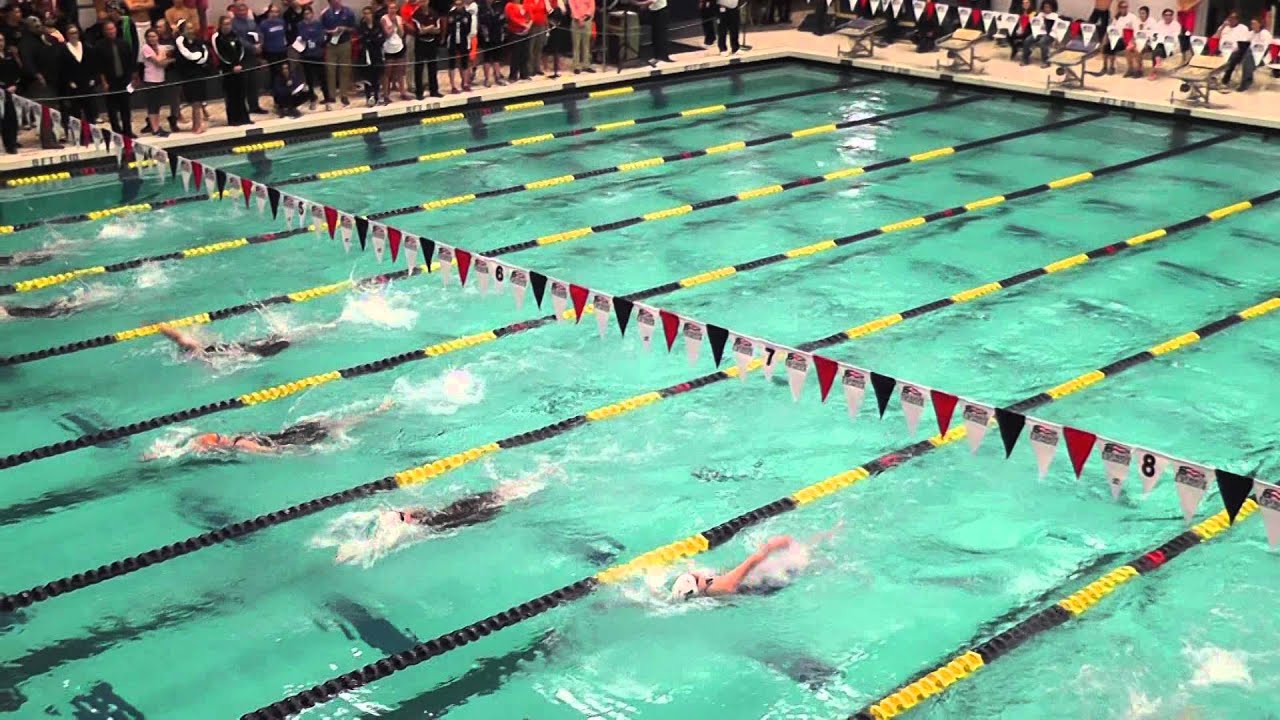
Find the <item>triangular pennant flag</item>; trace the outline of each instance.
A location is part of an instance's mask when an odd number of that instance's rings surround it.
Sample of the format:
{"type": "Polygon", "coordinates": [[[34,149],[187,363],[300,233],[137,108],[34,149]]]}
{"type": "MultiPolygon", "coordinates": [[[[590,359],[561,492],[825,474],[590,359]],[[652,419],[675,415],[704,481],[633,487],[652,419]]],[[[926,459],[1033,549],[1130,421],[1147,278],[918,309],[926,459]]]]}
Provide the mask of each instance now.
{"type": "Polygon", "coordinates": [[[999,29],[1007,32],[1011,32],[1017,24],[1019,20],[1019,16],[1015,14],[1005,13],[1000,16],[997,24],[999,29]]]}
{"type": "Polygon", "coordinates": [[[336,232],[338,224],[338,213],[337,209],[330,206],[323,206],[323,212],[324,224],[328,231],[329,235],[332,239],[336,237],[336,232]]]}
{"type": "Polygon", "coordinates": [[[912,6],[913,8],[913,17],[918,22],[921,18],[925,8],[926,3],[922,0],[913,0],[912,6]]]}
{"type": "Polygon", "coordinates": [[[69,123],[69,132],[68,139],[72,136],[78,137],[80,145],[84,147],[91,145],[93,141],[90,129],[88,123],[84,123],[78,118],[72,117],[69,123]]]}
{"type": "Polygon", "coordinates": [[[1080,26],[1081,40],[1087,45],[1093,42],[1097,29],[1096,24],[1090,23],[1082,23],[1080,26]]]}
{"type": "Polygon", "coordinates": [[[1100,454],[1104,467],[1104,471],[1114,499],[1118,499],[1122,490],[1122,486],[1129,472],[1131,461],[1132,451],[1129,446],[1114,441],[1106,440],[1103,444],[1100,454]]]}
{"type": "Polygon", "coordinates": [[[735,335],[732,348],[735,357],[735,361],[740,381],[745,382],[755,351],[755,345],[750,338],[735,335]]]}
{"type": "Polygon", "coordinates": [[[362,251],[367,250],[367,243],[369,227],[369,219],[364,216],[353,216],[354,229],[362,251]]]}
{"type": "Polygon", "coordinates": [[[996,11],[986,10],[982,10],[981,15],[988,33],[994,32],[994,28],[996,24],[999,15],[996,11]]]}
{"type": "Polygon", "coordinates": [[[865,395],[867,380],[867,373],[861,369],[844,366],[841,377],[848,413],[850,420],[856,419],[865,395]]]}
{"type": "MultiPolygon", "coordinates": [[[[280,191],[274,187],[266,186],[262,186],[265,190],[267,202],[270,207],[272,219],[278,219],[281,196],[280,191]]],[[[292,223],[292,215],[288,219],[290,227],[292,223]]]]}
{"type": "Polygon", "coordinates": [[[1060,426],[1040,420],[1033,420],[1028,435],[1032,450],[1036,458],[1040,478],[1045,477],[1055,455],[1061,436],[1060,426]]]}
{"type": "MultiPolygon", "coordinates": [[[[316,204],[310,204],[311,224],[317,234],[323,236],[328,226],[328,216],[325,206],[316,204]]],[[[305,201],[299,200],[299,211],[301,215],[306,204],[305,201]]],[[[335,223],[336,221],[336,210],[335,212],[335,223]]]]}
{"type": "Polygon", "coordinates": [[[820,391],[820,398],[822,402],[826,401],[834,382],[838,367],[836,361],[815,354],[811,356],[819,383],[820,391]]]}
{"type": "Polygon", "coordinates": [[[788,351],[785,364],[787,370],[789,387],[794,401],[798,401],[811,364],[807,355],[796,351],[788,351]]]}
{"type": "Polygon", "coordinates": [[[892,16],[896,18],[899,16],[901,9],[903,5],[903,0],[890,0],[890,5],[892,9],[892,16]]]}
{"type": "Polygon", "coordinates": [[[936,16],[939,23],[944,21],[948,13],[950,8],[949,4],[941,3],[935,3],[936,16]]]}
{"type": "Polygon", "coordinates": [[[493,288],[495,292],[501,292],[503,284],[507,277],[509,270],[495,260],[489,259],[490,274],[492,278],[493,288]]]}
{"type": "Polygon", "coordinates": [[[546,275],[536,272],[529,272],[529,285],[532,287],[537,307],[542,307],[547,281],[546,275]]]}
{"type": "Polygon", "coordinates": [[[785,360],[786,352],[775,346],[767,344],[761,344],[764,362],[763,371],[767,379],[772,380],[776,368],[778,363],[785,360]]]}
{"type": "Polygon", "coordinates": [[[350,252],[351,246],[351,239],[357,224],[357,218],[350,214],[338,212],[340,233],[344,247],[344,252],[350,252]]]}
{"type": "Polygon", "coordinates": [[[568,287],[563,283],[553,280],[551,286],[551,291],[553,310],[558,319],[564,319],[565,312],[569,302],[568,287]]]}
{"type": "Polygon", "coordinates": [[[391,253],[391,259],[392,263],[396,262],[398,258],[402,241],[402,231],[396,228],[390,227],[386,227],[391,253]]]}
{"type": "Polygon", "coordinates": [[[221,197],[225,197],[228,193],[233,194],[240,188],[240,179],[237,175],[230,173],[224,173],[226,184],[224,188],[219,191],[221,197]]]}
{"type": "Polygon", "coordinates": [[[461,285],[465,286],[471,268],[472,254],[468,251],[458,248],[454,248],[454,253],[457,263],[459,277],[461,285]]]}
{"type": "Polygon", "coordinates": [[[970,401],[964,401],[961,415],[971,453],[976,453],[989,428],[993,412],[992,408],[970,401]]]}
{"type": "Polygon", "coordinates": [[[1253,479],[1229,471],[1218,469],[1215,474],[1220,496],[1229,518],[1229,523],[1234,523],[1238,513],[1254,487],[1253,479]]]}
{"type": "Polygon", "coordinates": [[[1093,433],[1070,427],[1064,426],[1062,430],[1070,460],[1077,479],[1081,477],[1083,468],[1097,441],[1097,436],[1093,433]]]}
{"type": "Polygon", "coordinates": [[[170,170],[169,161],[169,156],[166,151],[157,149],[153,151],[153,159],[157,173],[157,177],[163,182],[168,178],[170,170]]]}
{"type": "Polygon", "coordinates": [[[575,315],[575,324],[579,323],[584,312],[590,291],[584,287],[570,283],[569,290],[570,297],[575,315]]]}
{"type": "MultiPolygon", "coordinates": [[[[441,266],[441,270],[440,274],[443,285],[448,287],[452,273],[450,266],[454,263],[454,248],[443,244],[438,244],[436,254],[441,266]]],[[[538,296],[538,304],[541,308],[541,294],[539,291],[538,296]]],[[[542,275],[542,282],[545,287],[546,277],[542,275]]]]}
{"type": "Polygon", "coordinates": [[[899,395],[901,408],[906,419],[909,434],[914,437],[916,433],[926,402],[927,389],[907,383],[902,383],[899,395]]]}
{"type": "Polygon", "coordinates": [[[651,347],[651,341],[659,321],[657,312],[646,306],[640,305],[637,311],[637,323],[643,346],[648,351],[651,347]]]}
{"type": "Polygon", "coordinates": [[[607,295],[596,292],[592,299],[593,311],[596,318],[598,334],[601,339],[605,336],[612,309],[611,298],[607,295]]]}
{"type": "Polygon", "coordinates": [[[157,153],[157,160],[161,163],[167,163],[170,177],[176,177],[178,170],[178,166],[181,159],[176,153],[171,154],[164,150],[159,150],[157,153]]]}
{"type": "MultiPolygon", "coordinates": [[[[411,273],[415,270],[418,262],[419,242],[418,237],[413,235],[403,235],[403,241],[404,255],[407,266],[411,273]]],[[[393,230],[394,233],[399,233],[399,230],[393,230]]]]}
{"type": "Polygon", "coordinates": [[[260,214],[264,213],[268,202],[268,190],[266,186],[255,182],[252,185],[252,191],[260,214]]]}
{"type": "Polygon", "coordinates": [[[885,412],[894,390],[898,382],[894,378],[873,371],[871,374],[871,380],[878,407],[879,417],[883,418],[885,412]]]}
{"type": "Polygon", "coordinates": [[[1154,488],[1170,460],[1166,457],[1148,450],[1134,448],[1138,464],[1138,472],[1141,478],[1144,493],[1148,493],[1154,488]]]}
{"type": "Polygon", "coordinates": [[[1190,44],[1194,55],[1202,55],[1208,43],[1206,36],[1192,36],[1190,40],[1190,44]]]}
{"type": "Polygon", "coordinates": [[[685,338],[686,355],[691,366],[695,365],[699,356],[702,343],[705,336],[705,329],[701,324],[691,320],[686,320],[683,327],[683,334],[685,338]]]}
{"type": "Polygon", "coordinates": [[[1257,501],[1270,546],[1273,548],[1280,544],[1280,487],[1259,481],[1255,484],[1257,501]]]}
{"type": "MultiPolygon", "coordinates": [[[[250,198],[255,192],[254,187],[254,183],[251,179],[242,177],[240,180],[240,186],[246,209],[249,208],[250,198]]],[[[260,212],[265,204],[264,202],[260,207],[260,212]]]]}
{"type": "Polygon", "coordinates": [[[477,255],[473,260],[473,271],[477,279],[478,288],[481,295],[484,295],[488,293],[491,277],[491,273],[488,260],[477,255]]]}
{"type": "Polygon", "coordinates": [[[193,183],[198,194],[205,186],[205,177],[207,174],[202,163],[191,161],[193,183]]]}
{"type": "Polygon", "coordinates": [[[226,171],[220,168],[215,168],[215,181],[216,191],[219,199],[223,198],[228,179],[228,175],[226,171]]]}
{"type": "Polygon", "coordinates": [[[1021,414],[998,407],[995,411],[997,423],[1000,431],[1006,454],[1006,459],[1010,457],[1013,449],[1021,435],[1026,423],[1026,417],[1021,414]]]}
{"type": "Polygon", "coordinates": [[[1261,65],[1263,57],[1266,53],[1268,45],[1260,42],[1253,42],[1250,47],[1250,51],[1255,64],[1256,65],[1261,65]]]}
{"type": "Polygon", "coordinates": [[[707,324],[706,329],[712,352],[712,356],[716,367],[719,368],[723,358],[723,353],[727,344],[728,336],[728,332],[725,328],[710,324],[707,324]]]}
{"type": "Polygon", "coordinates": [[[1219,43],[1221,55],[1224,57],[1230,57],[1235,51],[1237,47],[1237,43],[1235,40],[1227,39],[1222,39],[1219,43]]]}
{"type": "MultiPolygon", "coordinates": [[[[422,262],[427,273],[433,272],[433,263],[437,255],[435,241],[425,237],[419,237],[418,242],[421,252],[422,262]]],[[[517,310],[521,305],[521,300],[523,296],[517,299],[517,310]]]]}
{"type": "Polygon", "coordinates": [[[384,256],[386,247],[387,235],[387,228],[384,224],[370,221],[365,221],[369,223],[373,246],[376,260],[382,263],[384,256]]]}
{"type": "Polygon", "coordinates": [[[1044,20],[1042,16],[1037,15],[1030,20],[1030,29],[1032,38],[1037,38],[1045,34],[1046,30],[1044,20]]]}
{"type": "Polygon", "coordinates": [[[625,337],[625,333],[632,313],[634,303],[630,300],[622,297],[614,297],[612,300],[613,309],[619,328],[621,336],[625,337]]]}
{"type": "Polygon", "coordinates": [[[1066,36],[1070,28],[1070,25],[1066,20],[1060,19],[1054,22],[1050,35],[1055,41],[1061,43],[1066,36]]]}
{"type": "Polygon", "coordinates": [[[1189,523],[1195,515],[1197,508],[1213,479],[1214,469],[1183,462],[1179,462],[1176,466],[1174,478],[1176,488],[1185,519],[1189,523]]]}
{"type": "MultiPolygon", "coordinates": [[[[104,145],[105,141],[104,135],[101,128],[96,125],[89,124],[90,137],[95,148],[101,145],[104,145]]],[[[197,180],[197,185],[199,185],[199,180],[197,180]]]]}
{"type": "Polygon", "coordinates": [[[931,393],[931,400],[934,408],[940,435],[944,436],[948,433],[950,425],[958,399],[956,395],[933,389],[931,393]]]}
{"type": "Polygon", "coordinates": [[[660,310],[658,312],[662,322],[665,340],[669,352],[672,350],[673,344],[680,328],[680,317],[666,310],[660,310]]]}
{"type": "Polygon", "coordinates": [[[1120,27],[1112,26],[1108,28],[1107,33],[1108,42],[1113,49],[1118,49],[1123,42],[1123,31],[1120,27]]]}
{"type": "MultiPolygon", "coordinates": [[[[183,157],[179,159],[179,172],[182,178],[184,191],[190,191],[190,183],[194,170],[192,161],[187,158],[183,157]]],[[[199,184],[199,179],[196,179],[197,187],[199,184]]]]}
{"type": "Polygon", "coordinates": [[[1167,55],[1171,56],[1180,49],[1180,44],[1176,35],[1168,34],[1162,37],[1159,44],[1162,45],[1167,55]]]}
{"type": "Polygon", "coordinates": [[[958,6],[957,9],[961,23],[960,22],[961,28],[967,28],[969,24],[973,12],[973,8],[965,6],[958,6]]]}
{"type": "MultiPolygon", "coordinates": [[[[529,276],[527,272],[521,269],[513,268],[510,272],[510,284],[516,304],[517,310],[522,308],[525,295],[530,282],[529,276]]],[[[541,291],[539,291],[539,297],[538,301],[539,307],[541,302],[541,291]]]]}

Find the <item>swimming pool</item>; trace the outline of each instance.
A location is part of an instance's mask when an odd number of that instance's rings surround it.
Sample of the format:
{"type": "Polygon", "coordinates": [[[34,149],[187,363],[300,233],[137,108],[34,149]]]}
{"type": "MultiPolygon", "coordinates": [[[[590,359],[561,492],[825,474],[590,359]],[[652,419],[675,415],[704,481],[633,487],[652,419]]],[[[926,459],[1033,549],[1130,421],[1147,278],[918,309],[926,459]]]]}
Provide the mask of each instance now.
{"type": "MultiPolygon", "coordinates": [[[[390,132],[373,148],[362,139],[301,145],[270,153],[270,174],[252,175],[250,159],[226,155],[208,162],[265,181],[804,90],[813,94],[294,185],[292,193],[358,213],[396,208],[715,147],[715,153],[396,216],[394,226],[480,251],[654,213],[650,220],[512,253],[511,262],[622,295],[733,266],[741,270],[652,297],[657,306],[794,346],[1273,191],[1277,151],[1248,135],[868,76],[786,65],[559,106],[492,115],[481,132],[466,124],[390,132]],[[737,149],[730,144],[844,122],[854,125],[737,149]],[[812,249],[759,268],[750,261],[796,248],[812,249]],[[867,172],[789,186],[794,181],[866,166],[867,172]],[[818,253],[813,244],[836,236],[860,239],[818,253]],[[730,195],[746,198],[701,209],[698,203],[730,195]],[[921,226],[901,222],[956,207],[921,226]],[[929,152],[996,138],[950,155],[929,152]],[[912,156],[919,160],[871,170],[879,162],[912,156]]],[[[716,382],[550,438],[495,452],[426,483],[354,501],[5,615],[4,709],[21,717],[47,707],[69,715],[114,703],[120,717],[233,717],[692,534],[912,443],[895,404],[878,422],[870,399],[852,424],[838,394],[820,405],[813,377],[795,404],[779,371],[770,385],[754,372],[747,383],[716,382]],[[333,564],[334,549],[312,547],[337,517],[384,506],[439,505],[552,465],[564,471],[487,523],[413,543],[367,567],[333,564]]],[[[695,562],[729,567],[770,535],[839,531],[788,589],[768,597],[675,606],[651,597],[643,579],[616,584],[309,711],[318,716],[473,717],[846,717],[952,656],[1185,529],[1169,477],[1144,498],[1132,481],[1116,503],[1094,465],[1076,482],[1063,452],[1042,481],[1026,446],[1007,462],[995,436],[972,457],[956,442],[744,532],[695,562]]],[[[11,554],[0,588],[9,593],[553,423],[711,372],[706,346],[697,367],[611,330],[603,341],[587,320],[543,325],[432,358],[4,470],[0,531],[11,554]],[[399,403],[314,453],[238,460],[139,463],[138,456],[185,431],[273,431],[311,414],[365,411],[388,394],[399,403]],[[473,380],[467,389],[449,388],[459,368],[473,380]]],[[[922,312],[822,350],[826,356],[1003,406],[1270,298],[1278,268],[1272,204],[1257,207],[952,307],[922,312]]],[[[1241,717],[1264,717],[1276,684],[1275,620],[1255,606],[1278,578],[1256,517],[1034,641],[914,712],[923,717],[1174,717],[1195,708],[1241,717]]],[[[361,295],[344,291],[208,323],[205,337],[231,339],[337,320],[340,324],[260,363],[186,363],[153,335],[3,367],[4,455],[543,316],[547,311],[420,274],[392,282],[388,313],[368,313],[361,295]]],[[[1280,352],[1266,316],[1108,378],[1033,414],[1248,475],[1275,478],[1277,412],[1264,390],[1280,352]]],[[[340,242],[307,234],[9,295],[3,302],[41,304],[79,288],[99,304],[56,321],[5,321],[0,353],[9,356],[385,271],[368,253],[343,255],[340,242]]],[[[54,243],[66,253],[48,264],[7,271],[5,283],[280,229],[235,199],[16,233],[3,241],[17,251],[54,243]]],[[[117,204],[109,182],[65,184],[57,201],[68,213],[117,204]]],[[[172,180],[143,198],[178,193],[172,180]]]]}

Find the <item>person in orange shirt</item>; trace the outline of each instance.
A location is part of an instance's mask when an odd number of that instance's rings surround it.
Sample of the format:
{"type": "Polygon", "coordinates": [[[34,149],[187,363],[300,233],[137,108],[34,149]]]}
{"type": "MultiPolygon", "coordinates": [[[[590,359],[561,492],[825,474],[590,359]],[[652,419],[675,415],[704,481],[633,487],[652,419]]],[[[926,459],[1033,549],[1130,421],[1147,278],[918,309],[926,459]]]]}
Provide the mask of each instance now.
{"type": "Polygon", "coordinates": [[[571,37],[573,72],[576,74],[583,71],[588,72],[595,72],[591,66],[591,27],[596,8],[595,0],[569,0],[568,4],[571,17],[570,31],[571,37]]]}
{"type": "MultiPolygon", "coordinates": [[[[527,72],[529,76],[543,75],[542,59],[549,32],[546,0],[523,0],[524,7],[529,16],[532,25],[528,35],[528,53],[527,72]]],[[[515,1],[509,0],[508,5],[515,1]]]]}
{"type": "Polygon", "coordinates": [[[505,13],[507,24],[508,41],[510,45],[510,69],[508,81],[513,82],[530,79],[529,37],[532,26],[532,21],[529,13],[520,0],[508,0],[505,4],[505,13]]]}

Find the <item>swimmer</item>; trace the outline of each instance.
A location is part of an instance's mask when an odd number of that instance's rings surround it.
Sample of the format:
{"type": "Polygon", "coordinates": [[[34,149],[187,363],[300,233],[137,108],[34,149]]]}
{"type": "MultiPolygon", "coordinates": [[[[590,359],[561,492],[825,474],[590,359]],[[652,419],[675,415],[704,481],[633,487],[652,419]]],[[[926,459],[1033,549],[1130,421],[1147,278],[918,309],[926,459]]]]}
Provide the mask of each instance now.
{"type": "Polygon", "coordinates": [[[278,455],[297,449],[316,445],[336,435],[340,435],[356,425],[391,408],[394,400],[388,397],[372,412],[340,418],[323,418],[299,422],[274,433],[258,433],[254,432],[231,435],[212,432],[197,434],[174,452],[150,451],[141,457],[144,462],[166,457],[189,455],[224,454],[242,453],[265,455],[278,455]]]}
{"type": "Polygon", "coordinates": [[[71,314],[113,295],[113,291],[99,287],[94,288],[82,287],[74,289],[70,294],[58,298],[47,304],[35,306],[11,305],[0,305],[0,318],[7,317],[28,319],[33,318],[56,318],[71,314]]]}
{"type": "Polygon", "coordinates": [[[670,596],[673,600],[681,601],[700,596],[713,597],[741,594],[770,594],[786,587],[795,576],[809,564],[809,549],[838,532],[838,528],[818,535],[804,543],[797,542],[789,536],[776,536],[770,539],[744,561],[728,573],[718,576],[710,572],[694,571],[681,574],[671,587],[670,596]]]}
{"type": "Polygon", "coordinates": [[[0,255],[0,267],[21,267],[39,265],[47,262],[53,258],[54,254],[51,252],[39,250],[33,250],[31,251],[22,251],[16,252],[10,255],[0,255]]]}
{"type": "MultiPolygon", "coordinates": [[[[300,337],[301,331],[293,331],[293,339],[280,332],[275,332],[263,338],[241,341],[219,342],[206,345],[193,335],[169,326],[161,326],[158,331],[173,342],[186,353],[187,357],[202,359],[241,355],[250,355],[263,358],[273,356],[289,348],[294,340],[300,337]]],[[[337,323],[334,322],[306,327],[313,331],[335,328],[337,323]]]]}

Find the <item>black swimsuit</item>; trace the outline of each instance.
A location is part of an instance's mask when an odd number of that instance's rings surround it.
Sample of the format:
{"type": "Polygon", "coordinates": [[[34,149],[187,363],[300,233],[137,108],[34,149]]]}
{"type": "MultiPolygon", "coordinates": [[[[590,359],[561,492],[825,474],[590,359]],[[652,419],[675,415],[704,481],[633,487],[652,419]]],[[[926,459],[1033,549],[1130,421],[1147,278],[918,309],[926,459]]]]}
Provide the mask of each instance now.
{"type": "Polygon", "coordinates": [[[72,313],[76,305],[64,300],[59,299],[47,305],[37,306],[4,306],[5,313],[12,317],[23,318],[53,318],[72,313]]]}
{"type": "Polygon", "coordinates": [[[288,427],[276,433],[254,433],[235,436],[232,441],[233,444],[240,439],[250,439],[263,445],[275,447],[287,447],[308,446],[320,443],[329,438],[329,427],[321,421],[306,421],[288,427]]]}
{"type": "Polygon", "coordinates": [[[52,253],[28,253],[19,255],[0,255],[0,267],[30,266],[42,264],[52,259],[52,253]]]}
{"type": "Polygon", "coordinates": [[[262,357],[269,357],[277,354],[290,347],[290,341],[278,336],[271,336],[263,339],[241,342],[223,342],[210,345],[202,349],[205,354],[222,354],[242,352],[262,357]]]}
{"type": "Polygon", "coordinates": [[[489,490],[456,500],[440,510],[422,510],[409,513],[402,512],[401,517],[406,521],[440,530],[445,530],[482,523],[496,516],[503,506],[496,494],[489,490]]]}

